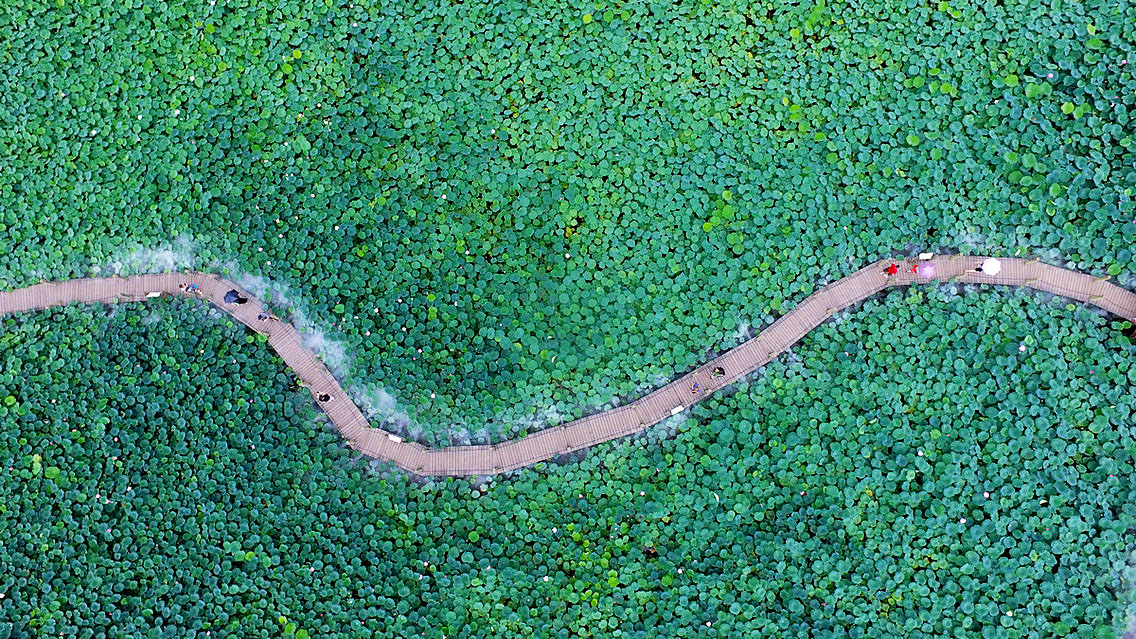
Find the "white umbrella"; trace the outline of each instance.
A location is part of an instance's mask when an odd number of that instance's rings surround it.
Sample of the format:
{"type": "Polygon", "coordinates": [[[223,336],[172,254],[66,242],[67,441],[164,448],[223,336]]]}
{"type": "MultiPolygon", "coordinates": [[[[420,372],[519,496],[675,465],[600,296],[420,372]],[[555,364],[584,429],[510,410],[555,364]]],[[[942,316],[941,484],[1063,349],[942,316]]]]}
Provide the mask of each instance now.
{"type": "Polygon", "coordinates": [[[996,275],[1001,271],[1001,264],[999,260],[994,258],[986,258],[979,269],[984,273],[991,276],[996,275]]]}

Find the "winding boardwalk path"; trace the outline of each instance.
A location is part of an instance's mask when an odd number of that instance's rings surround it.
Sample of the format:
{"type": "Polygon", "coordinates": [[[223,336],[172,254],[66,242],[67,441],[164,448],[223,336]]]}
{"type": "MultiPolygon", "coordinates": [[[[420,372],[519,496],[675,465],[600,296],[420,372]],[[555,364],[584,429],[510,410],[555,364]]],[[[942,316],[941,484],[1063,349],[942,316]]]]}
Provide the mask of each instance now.
{"type": "Polygon", "coordinates": [[[295,328],[286,322],[257,320],[265,308],[253,297],[244,305],[227,304],[222,300],[226,292],[239,286],[216,275],[201,273],[176,273],[72,280],[40,284],[0,294],[0,315],[74,303],[109,303],[139,301],[159,295],[188,295],[178,287],[184,281],[198,284],[201,296],[260,334],[307,385],[319,404],[353,449],[420,475],[435,476],[489,475],[524,467],[547,459],[635,433],[678,413],[767,363],[835,313],[857,303],[886,288],[948,280],[966,283],[1023,286],[1094,305],[1125,319],[1136,321],[1136,294],[1107,281],[1108,277],[1096,277],[1046,264],[1034,259],[1001,258],[1002,270],[996,277],[975,271],[983,257],[953,255],[933,257],[938,276],[930,280],[909,271],[915,260],[882,260],[818,290],[750,340],[718,356],[672,382],[631,403],[500,444],[484,446],[456,446],[433,450],[372,427],[325,366],[303,345],[295,328]],[[894,261],[901,269],[895,276],[886,276],[884,269],[894,261]],[[331,401],[318,402],[321,393],[331,394],[331,401]],[[695,394],[691,389],[696,382],[705,392],[695,394]],[[725,374],[712,374],[719,366],[725,374]]]}

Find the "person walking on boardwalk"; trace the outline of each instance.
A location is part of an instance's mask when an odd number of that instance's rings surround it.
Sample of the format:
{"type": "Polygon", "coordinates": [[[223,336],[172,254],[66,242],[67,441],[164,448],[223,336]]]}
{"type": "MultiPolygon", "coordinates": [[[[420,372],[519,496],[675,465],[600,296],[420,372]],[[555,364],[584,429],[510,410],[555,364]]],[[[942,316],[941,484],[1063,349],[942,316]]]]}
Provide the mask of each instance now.
{"type": "Polygon", "coordinates": [[[913,271],[920,277],[931,279],[937,276],[937,269],[934,262],[924,262],[914,267],[913,271]]]}
{"type": "Polygon", "coordinates": [[[992,276],[996,275],[1001,271],[1002,267],[1000,260],[993,258],[986,258],[981,265],[976,268],[976,271],[992,276]]]}
{"type": "Polygon", "coordinates": [[[720,366],[715,368],[712,375],[713,377],[717,377],[721,376],[725,374],[724,368],[720,366]]]}
{"type": "Polygon", "coordinates": [[[318,400],[321,402],[327,402],[331,400],[332,398],[329,394],[325,393],[322,393],[318,395],[318,400]]]}
{"type": "Polygon", "coordinates": [[[886,268],[886,274],[889,276],[893,276],[897,274],[899,269],[898,264],[892,263],[886,268]]]}

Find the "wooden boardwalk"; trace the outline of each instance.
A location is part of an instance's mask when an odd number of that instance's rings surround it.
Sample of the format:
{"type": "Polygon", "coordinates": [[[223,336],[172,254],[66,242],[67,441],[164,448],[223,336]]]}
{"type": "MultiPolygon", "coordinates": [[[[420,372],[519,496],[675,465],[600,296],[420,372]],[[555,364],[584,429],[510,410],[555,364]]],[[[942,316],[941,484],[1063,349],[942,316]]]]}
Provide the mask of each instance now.
{"type": "Polygon", "coordinates": [[[632,434],[680,412],[772,360],[836,312],[853,305],[886,288],[942,281],[1028,287],[1094,305],[1125,319],[1136,321],[1136,294],[1106,281],[1108,277],[1095,277],[1042,263],[1035,259],[1001,258],[1002,270],[996,277],[975,271],[984,257],[954,255],[933,257],[938,276],[929,280],[909,271],[916,260],[886,260],[874,263],[817,291],[750,340],[718,356],[668,384],[629,404],[500,444],[488,446],[455,446],[432,450],[370,426],[364,416],[321,361],[304,347],[294,326],[281,321],[256,319],[265,310],[260,302],[229,281],[207,273],[176,273],[72,280],[40,284],[0,294],[0,315],[73,303],[110,303],[140,301],[159,295],[199,296],[179,290],[180,283],[193,283],[200,287],[200,296],[267,338],[270,345],[304,382],[351,448],[373,458],[388,461],[419,475],[438,476],[488,475],[523,467],[560,455],[632,434]],[[250,300],[242,306],[223,302],[224,293],[236,287],[250,300]],[[894,277],[886,275],[884,268],[894,261],[901,269],[894,277]],[[332,400],[319,403],[318,395],[328,393],[332,400]],[[696,382],[702,392],[691,391],[696,382]],[[713,375],[719,366],[725,374],[713,375]]]}

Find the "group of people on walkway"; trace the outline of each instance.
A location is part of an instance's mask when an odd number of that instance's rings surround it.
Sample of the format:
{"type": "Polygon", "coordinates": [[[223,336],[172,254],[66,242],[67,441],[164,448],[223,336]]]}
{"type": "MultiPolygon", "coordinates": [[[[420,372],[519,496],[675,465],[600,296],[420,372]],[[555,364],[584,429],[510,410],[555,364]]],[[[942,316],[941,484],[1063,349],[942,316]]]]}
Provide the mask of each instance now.
{"type": "MultiPolygon", "coordinates": [[[[705,394],[705,390],[699,382],[693,382],[691,389],[693,394],[705,394]]],[[[725,371],[723,367],[719,366],[713,369],[711,376],[714,377],[719,377],[724,375],[725,371]]]]}
{"type": "MultiPolygon", "coordinates": [[[[918,264],[912,264],[909,272],[914,273],[920,277],[933,278],[936,274],[936,265],[932,262],[926,261],[918,264]]],[[[894,276],[898,274],[900,267],[897,263],[891,263],[886,268],[884,272],[886,276],[894,276]]]]}
{"type": "MultiPolygon", "coordinates": [[[[986,258],[979,266],[974,269],[977,272],[992,276],[996,275],[1001,271],[1002,267],[1001,261],[995,258],[986,258]]],[[[934,263],[929,261],[923,261],[923,262],[911,265],[910,272],[914,273],[922,277],[931,278],[935,277],[936,273],[936,267],[934,263]]],[[[898,263],[890,263],[886,268],[884,272],[885,276],[894,276],[898,274],[900,267],[898,263]]],[[[922,259],[931,254],[925,254],[920,258],[922,259]]]]}

